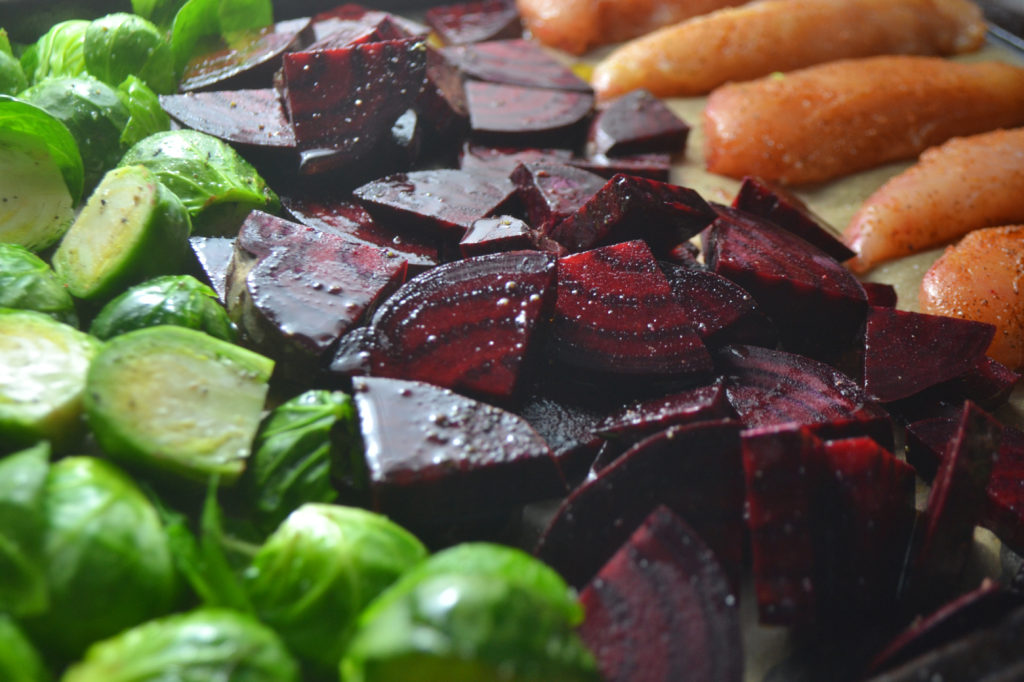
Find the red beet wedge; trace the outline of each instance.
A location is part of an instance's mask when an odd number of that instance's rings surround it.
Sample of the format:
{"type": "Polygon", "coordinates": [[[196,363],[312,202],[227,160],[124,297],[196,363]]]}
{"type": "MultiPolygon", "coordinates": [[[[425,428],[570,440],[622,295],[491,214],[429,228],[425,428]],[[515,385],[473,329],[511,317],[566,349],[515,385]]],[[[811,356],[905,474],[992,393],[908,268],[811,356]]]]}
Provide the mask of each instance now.
{"type": "Polygon", "coordinates": [[[535,42],[518,39],[500,40],[448,47],[444,50],[445,54],[468,78],[494,83],[587,93],[592,91],[590,85],[561,62],[555,59],[535,42]]]}
{"type": "Polygon", "coordinates": [[[666,153],[646,153],[626,156],[610,156],[602,154],[590,154],[584,157],[575,157],[570,160],[570,164],[609,179],[619,173],[643,177],[664,182],[669,182],[672,164],[670,155],[666,153]]]}
{"type": "Polygon", "coordinates": [[[548,443],[568,482],[573,486],[582,480],[604,441],[597,434],[595,428],[603,415],[596,409],[539,392],[529,396],[518,412],[548,443]]]}
{"type": "Polygon", "coordinates": [[[704,421],[734,418],[735,414],[728,402],[723,382],[719,380],[711,384],[657,398],[633,403],[610,415],[595,426],[597,430],[603,437],[630,442],[634,442],[675,425],[704,421]]]}
{"type": "Polygon", "coordinates": [[[425,21],[446,45],[457,45],[495,40],[516,38],[522,35],[522,26],[514,3],[507,0],[479,0],[455,4],[431,7],[424,14],[425,21]]]}
{"type": "Polygon", "coordinates": [[[685,522],[664,505],[654,510],[580,595],[586,617],[579,634],[595,654],[605,682],[740,682],[744,677],[738,601],[719,562],[705,543],[685,522]]]}
{"type": "Polygon", "coordinates": [[[684,152],[690,127],[670,110],[662,101],[646,90],[635,90],[611,101],[597,113],[591,125],[587,148],[590,153],[618,156],[648,153],[679,153],[684,152]]]}
{"type": "Polygon", "coordinates": [[[567,250],[555,241],[543,235],[542,231],[529,227],[523,220],[510,216],[499,216],[492,218],[483,218],[475,221],[459,243],[460,251],[464,257],[507,251],[528,249],[544,251],[555,256],[567,255],[567,250]]]}
{"type": "Polygon", "coordinates": [[[500,399],[509,398],[516,390],[525,358],[530,350],[535,329],[553,286],[555,277],[555,258],[539,252],[522,251],[480,256],[456,261],[435,268],[408,281],[377,310],[370,322],[378,341],[379,355],[373,366],[373,374],[423,381],[465,392],[500,399]]]}
{"type": "Polygon", "coordinates": [[[424,87],[415,104],[415,108],[423,121],[423,125],[431,132],[429,144],[432,148],[449,148],[457,146],[457,140],[462,138],[468,129],[468,115],[464,89],[461,77],[456,67],[447,60],[440,51],[428,46],[427,53],[426,79],[424,87]]]}
{"type": "Polygon", "coordinates": [[[692,327],[686,311],[675,302],[668,282],[644,242],[632,241],[564,257],[558,260],[558,291],[552,331],[554,357],[569,367],[593,373],[625,377],[664,377],[706,372],[711,369],[711,356],[692,327]]]}
{"type": "Polygon", "coordinates": [[[465,84],[471,138],[477,143],[496,146],[539,147],[555,147],[575,149],[581,144],[594,103],[593,95],[583,92],[470,81],[465,84]]]}
{"type": "Polygon", "coordinates": [[[305,49],[308,51],[323,50],[347,47],[364,43],[403,39],[410,37],[393,19],[390,15],[377,12],[370,12],[357,19],[338,19],[329,34],[323,35],[321,25],[321,36],[305,49]]]}
{"type": "Polygon", "coordinates": [[[275,90],[267,88],[256,89],[186,93],[177,95],[160,95],[160,104],[167,114],[182,126],[203,132],[233,144],[254,147],[278,148],[295,152],[296,144],[294,133],[275,90]]]}
{"type": "Polygon", "coordinates": [[[550,234],[557,225],[583,207],[605,184],[604,179],[597,175],[564,163],[528,162],[516,165],[509,177],[516,187],[519,199],[525,207],[530,224],[545,234],[550,234]]]}
{"type": "Polygon", "coordinates": [[[392,14],[388,12],[370,9],[357,3],[345,3],[315,14],[312,18],[312,25],[314,32],[315,40],[322,40],[339,31],[344,30],[348,22],[356,21],[370,26],[378,24],[381,20],[386,18],[402,31],[404,37],[412,37],[427,38],[430,31],[429,27],[405,17],[392,14]]]}

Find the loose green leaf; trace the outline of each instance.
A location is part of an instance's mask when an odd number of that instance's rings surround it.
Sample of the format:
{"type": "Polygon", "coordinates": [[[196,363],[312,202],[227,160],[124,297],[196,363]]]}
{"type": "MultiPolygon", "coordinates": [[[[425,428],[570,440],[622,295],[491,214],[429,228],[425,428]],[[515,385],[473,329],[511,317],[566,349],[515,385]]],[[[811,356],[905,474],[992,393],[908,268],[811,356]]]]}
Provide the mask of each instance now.
{"type": "Polygon", "coordinates": [[[73,326],[77,326],[77,317],[73,300],[62,283],[46,262],[24,247],[16,244],[0,242],[0,308],[32,310],[47,314],[59,321],[73,326]]]}
{"type": "Polygon", "coordinates": [[[22,632],[16,623],[7,616],[0,613],[0,680],[7,682],[48,682],[51,678],[37,650],[22,632]]]}
{"type": "Polygon", "coordinates": [[[157,93],[168,94],[177,90],[177,80],[171,46],[157,26],[140,16],[128,13],[113,13],[95,20],[90,24],[85,34],[84,57],[87,70],[93,76],[113,86],[118,86],[128,75],[135,75],[157,93]]]}
{"type": "MultiPolygon", "coordinates": [[[[48,471],[50,449],[48,443],[42,442],[32,448],[0,459],[0,577],[0,612],[22,617],[43,612],[49,606],[43,552],[43,536],[45,529],[45,517],[43,503],[43,493],[48,471]]],[[[8,679],[1,674],[5,667],[0,662],[0,679],[8,679]]]]}
{"type": "Polygon", "coordinates": [[[132,12],[152,22],[162,29],[170,29],[175,16],[187,0],[132,0],[132,12]]]}
{"type": "Polygon", "coordinates": [[[174,18],[171,33],[171,46],[176,74],[181,74],[188,63],[196,53],[203,40],[220,36],[218,13],[218,0],[188,0],[180,9],[174,18]]]}
{"type": "MultiPolygon", "coordinates": [[[[77,203],[82,196],[84,175],[82,158],[76,140],[65,124],[43,109],[22,100],[0,94],[0,144],[10,148],[38,149],[42,145],[60,170],[73,203],[77,203]]],[[[15,177],[5,174],[4,178],[15,177]]]]}
{"type": "Polygon", "coordinates": [[[117,88],[118,95],[129,111],[129,119],[122,132],[120,141],[123,149],[127,149],[146,137],[155,133],[170,130],[170,118],[161,106],[157,95],[142,81],[130,74],[117,88]]]}
{"type": "Polygon", "coordinates": [[[31,49],[22,56],[22,66],[31,84],[39,83],[48,78],[57,77],[71,77],[87,75],[84,53],[85,34],[90,22],[78,19],[71,19],[54,25],[38,39],[31,49]]]}

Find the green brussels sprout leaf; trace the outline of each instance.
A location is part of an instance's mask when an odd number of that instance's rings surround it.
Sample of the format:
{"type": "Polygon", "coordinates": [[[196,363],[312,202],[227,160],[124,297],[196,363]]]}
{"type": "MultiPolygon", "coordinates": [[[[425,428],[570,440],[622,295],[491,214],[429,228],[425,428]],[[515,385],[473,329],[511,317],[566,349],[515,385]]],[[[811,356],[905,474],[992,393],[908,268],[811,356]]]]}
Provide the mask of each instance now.
{"type": "Polygon", "coordinates": [[[71,19],[54,25],[36,41],[32,48],[22,55],[21,63],[26,76],[31,84],[38,83],[48,78],[57,77],[71,77],[87,75],[84,53],[85,34],[90,22],[79,19],[71,19]]]}
{"type": "Polygon", "coordinates": [[[199,53],[219,48],[235,34],[265,27],[273,23],[273,9],[271,0],[188,0],[174,18],[171,37],[171,44],[177,73],[181,73],[190,60],[199,53]]]}
{"type": "Polygon", "coordinates": [[[48,682],[51,678],[39,653],[13,620],[0,612],[0,680],[12,682],[48,682]]]}
{"type": "Polygon", "coordinates": [[[95,77],[113,86],[118,86],[128,75],[135,75],[157,93],[168,94],[177,91],[177,79],[171,45],[155,25],[143,17],[129,13],[112,13],[91,22],[85,34],[84,45],[84,58],[88,72],[95,77]]]}
{"type": "MultiPolygon", "coordinates": [[[[0,96],[0,157],[5,149],[16,149],[37,150],[42,146],[61,172],[72,203],[77,203],[82,196],[84,175],[82,158],[76,140],[65,124],[43,109],[22,100],[5,95],[0,96]]],[[[16,178],[26,170],[7,166],[2,174],[5,179],[16,178]]],[[[0,233],[8,231],[6,226],[0,233]]],[[[5,162],[0,158],[0,164],[5,162]]]]}
{"type": "Polygon", "coordinates": [[[130,75],[118,85],[117,93],[129,111],[129,119],[122,132],[120,141],[123,149],[128,148],[151,134],[170,130],[170,118],[161,106],[157,94],[135,75],[130,75]]]}
{"type": "Polygon", "coordinates": [[[13,54],[7,32],[0,27],[0,94],[14,95],[28,87],[28,81],[21,63],[13,54]]]}
{"type": "MultiPolygon", "coordinates": [[[[43,493],[49,465],[50,446],[44,441],[29,449],[0,459],[0,577],[0,613],[23,616],[41,613],[49,604],[43,560],[43,535],[45,528],[43,493]]],[[[0,663],[0,673],[5,668],[0,663]]],[[[0,679],[7,679],[1,673],[0,679]]]]}
{"type": "Polygon", "coordinates": [[[0,242],[0,308],[32,310],[47,314],[60,322],[73,326],[77,326],[77,316],[73,299],[51,268],[45,261],[24,247],[16,244],[0,242]]]}
{"type": "Polygon", "coordinates": [[[220,0],[218,10],[218,20],[221,34],[229,43],[233,34],[264,28],[273,23],[273,8],[271,0],[220,0]]]}
{"type": "Polygon", "coordinates": [[[132,0],[131,4],[133,13],[149,20],[162,29],[170,29],[175,16],[187,0],[132,0]]]}

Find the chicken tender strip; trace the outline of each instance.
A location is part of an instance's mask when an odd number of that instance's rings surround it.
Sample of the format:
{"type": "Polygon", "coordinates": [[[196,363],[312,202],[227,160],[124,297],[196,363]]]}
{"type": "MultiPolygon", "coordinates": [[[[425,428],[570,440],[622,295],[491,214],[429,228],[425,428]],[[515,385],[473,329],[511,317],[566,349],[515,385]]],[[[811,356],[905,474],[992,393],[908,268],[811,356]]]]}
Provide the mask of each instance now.
{"type": "Polygon", "coordinates": [[[863,273],[881,262],[905,256],[950,242],[975,229],[1024,222],[1024,127],[953,139],[940,146],[925,151],[914,166],[892,178],[867,199],[844,230],[843,241],[858,255],[846,263],[854,272],[863,273]]]}
{"type": "Polygon", "coordinates": [[[768,0],[741,7],[725,9],[653,32],[618,48],[596,66],[590,81],[600,99],[608,99],[642,87],[659,96],[688,96],[704,94],[727,82],[750,80],[778,71],[787,71],[835,60],[888,54],[947,55],[978,50],[985,42],[986,26],[981,10],[969,0],[768,0]]]}
{"type": "Polygon", "coordinates": [[[1024,125],[1024,68],[997,61],[958,63],[936,57],[884,56],[833,62],[747,82],[722,86],[711,93],[704,111],[705,163],[709,172],[736,178],[751,174],[790,185],[825,181],[896,160],[912,159],[926,149],[956,136],[971,135],[999,128],[1024,125]]]}
{"type": "Polygon", "coordinates": [[[517,0],[516,4],[524,25],[537,40],[546,45],[579,55],[596,46],[625,41],[666,26],[725,7],[740,5],[749,0],[517,0]]]}

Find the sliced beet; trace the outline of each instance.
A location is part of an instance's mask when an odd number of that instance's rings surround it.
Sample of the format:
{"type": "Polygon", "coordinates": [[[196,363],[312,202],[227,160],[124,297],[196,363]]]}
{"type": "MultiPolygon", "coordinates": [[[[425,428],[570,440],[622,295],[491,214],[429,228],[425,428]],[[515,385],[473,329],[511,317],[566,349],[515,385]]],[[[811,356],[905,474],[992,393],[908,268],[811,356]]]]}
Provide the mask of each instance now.
{"type": "Polygon", "coordinates": [[[949,400],[961,399],[965,398],[977,403],[985,409],[993,410],[1001,406],[1006,402],[1021,379],[1021,375],[1001,363],[983,355],[967,372],[937,387],[938,392],[946,394],[949,400]]]}
{"type": "Polygon", "coordinates": [[[453,46],[444,49],[445,54],[469,78],[492,83],[586,93],[592,93],[591,86],[535,42],[517,38],[453,46]]]}
{"type": "Polygon", "coordinates": [[[209,90],[233,90],[271,87],[273,73],[281,66],[283,54],[287,51],[301,48],[312,39],[313,33],[309,17],[282,21],[252,33],[232,39],[230,47],[195,57],[186,65],[179,86],[182,92],[209,90]]]}
{"type": "Polygon", "coordinates": [[[321,36],[305,49],[311,51],[341,48],[364,43],[388,40],[397,40],[410,37],[402,28],[398,26],[390,15],[377,12],[369,12],[358,18],[348,19],[337,19],[332,24],[331,33],[323,34],[321,26],[321,36]]]}
{"type": "Polygon", "coordinates": [[[431,7],[424,14],[425,21],[447,46],[521,37],[523,30],[519,15],[514,3],[507,0],[476,0],[469,2],[431,7]]]}
{"type": "Polygon", "coordinates": [[[190,236],[189,240],[190,246],[195,256],[199,269],[206,280],[217,293],[223,303],[226,298],[226,278],[234,253],[234,238],[217,237],[190,236]]]}
{"type": "Polygon", "coordinates": [[[532,228],[520,219],[510,216],[499,216],[491,218],[482,218],[474,222],[459,243],[460,251],[464,257],[507,251],[528,249],[544,251],[557,257],[568,254],[566,249],[555,241],[548,238],[539,230],[532,228]]]}
{"type": "Polygon", "coordinates": [[[884,307],[894,308],[897,303],[897,293],[895,287],[890,284],[875,282],[861,282],[864,288],[868,298],[868,302],[869,306],[884,307]]]}
{"type": "Polygon", "coordinates": [[[297,221],[324,231],[336,234],[351,241],[375,246],[393,253],[407,261],[410,273],[414,275],[435,266],[440,262],[437,246],[429,239],[418,239],[414,236],[405,234],[399,235],[376,221],[360,204],[344,201],[295,198],[285,196],[281,198],[282,204],[297,221]]]}
{"type": "Polygon", "coordinates": [[[641,241],[631,241],[564,257],[558,260],[558,292],[552,328],[554,358],[567,366],[593,373],[627,377],[663,377],[705,372],[711,370],[711,360],[707,350],[691,326],[685,310],[675,302],[670,285],[658,267],[648,247],[641,241]]]}
{"type": "Polygon", "coordinates": [[[637,239],[644,239],[656,255],[664,255],[677,245],[697,234],[715,220],[716,214],[702,197],[691,189],[672,184],[630,175],[615,175],[588,198],[585,203],[563,220],[556,222],[549,234],[573,253],[604,245],[637,239]]]}
{"type": "Polygon", "coordinates": [[[438,169],[395,174],[372,181],[354,190],[352,194],[363,203],[374,219],[395,229],[415,235],[422,239],[442,238],[460,239],[476,220],[497,213],[513,190],[511,184],[501,185],[493,183],[470,172],[452,169],[438,169]]]}
{"type": "Polygon", "coordinates": [[[851,344],[862,325],[867,308],[865,291],[855,277],[834,259],[799,237],[767,220],[727,207],[718,207],[719,216],[709,229],[705,257],[709,269],[734,281],[754,296],[760,307],[775,323],[786,349],[819,358],[831,358],[851,344]]]}
{"type": "Polygon", "coordinates": [[[352,463],[348,483],[357,489],[367,487],[371,507],[399,522],[419,527],[499,514],[520,505],[565,494],[565,485],[548,446],[526,422],[514,414],[425,383],[386,378],[356,377],[353,381],[353,393],[360,418],[366,461],[352,463]]]}
{"type": "Polygon", "coordinates": [[[315,40],[323,40],[345,26],[348,22],[357,21],[370,25],[374,25],[382,19],[387,18],[402,31],[405,37],[413,37],[426,38],[430,31],[429,27],[402,16],[396,15],[383,11],[371,9],[356,3],[344,3],[327,10],[321,11],[312,17],[312,24],[315,40]]]}
{"type": "Polygon", "coordinates": [[[638,176],[664,182],[669,182],[672,164],[670,155],[666,153],[648,153],[625,156],[612,157],[601,154],[591,154],[584,157],[575,157],[570,160],[570,164],[609,179],[619,173],[638,176]]]}
{"type": "Polygon", "coordinates": [[[992,325],[964,319],[897,310],[893,308],[873,307],[868,310],[865,335],[864,370],[864,390],[884,403],[908,397],[926,388],[966,373],[982,358],[996,330],[992,325]]]}
{"type": "Polygon", "coordinates": [[[594,104],[594,97],[590,93],[473,81],[467,81],[465,88],[471,139],[480,144],[496,146],[579,148],[594,104]]]}
{"type": "Polygon", "coordinates": [[[405,277],[406,263],[402,259],[384,254],[379,248],[356,244],[331,234],[254,210],[243,224],[235,243],[234,257],[228,277],[227,306],[232,319],[240,326],[249,342],[265,353],[285,361],[296,372],[321,363],[342,334],[354,327],[374,304],[396,289],[405,277]]]}
{"type": "Polygon", "coordinates": [[[743,550],[743,482],[738,423],[716,420],[674,427],[641,441],[593,478],[579,487],[564,501],[546,529],[536,549],[536,554],[560,572],[570,584],[580,588],[586,585],[651,511],[663,503],[684,518],[708,543],[721,561],[731,579],[738,580],[743,550]]]}
{"type": "Polygon", "coordinates": [[[373,375],[407,378],[495,399],[507,399],[517,390],[525,358],[530,350],[535,329],[552,291],[556,273],[555,260],[552,256],[533,251],[519,251],[468,258],[439,266],[408,281],[377,310],[371,322],[378,341],[380,356],[373,369],[373,375]]]}
{"type": "Polygon", "coordinates": [[[744,178],[732,205],[739,210],[768,219],[777,225],[799,236],[839,261],[844,261],[856,255],[836,237],[836,233],[822,218],[818,216],[797,196],[786,188],[758,177],[748,176],[744,178]]]}
{"type": "Polygon", "coordinates": [[[588,142],[588,150],[592,153],[615,156],[649,153],[682,153],[685,149],[690,127],[660,100],[648,91],[638,88],[607,103],[596,115],[591,125],[588,142]]]}
{"type": "Polygon", "coordinates": [[[423,42],[414,38],[358,44],[351,47],[285,54],[283,65],[285,105],[299,146],[307,150],[330,150],[336,166],[363,158],[390,129],[396,119],[413,105],[423,88],[426,71],[426,48],[423,42]]]}
{"type": "Polygon", "coordinates": [[[890,450],[893,446],[892,423],[886,411],[874,401],[850,378],[828,365],[800,355],[754,346],[737,345],[724,348],[715,355],[716,367],[725,376],[728,398],[741,419],[749,428],[794,423],[805,425],[823,440],[866,435],[890,450]]]}
{"type": "Polygon", "coordinates": [[[775,345],[778,333],[770,320],[759,309],[752,297],[737,284],[712,272],[662,261],[659,266],[668,279],[675,299],[687,312],[692,324],[708,347],[713,348],[731,344],[749,344],[770,347],[775,345]]]}
{"type": "Polygon", "coordinates": [[[505,181],[520,163],[569,163],[572,158],[572,150],[552,148],[544,149],[526,149],[510,147],[490,147],[467,142],[463,146],[459,156],[458,168],[505,181]]]}
{"type": "Polygon", "coordinates": [[[468,114],[464,89],[461,77],[456,67],[448,61],[440,51],[428,46],[427,52],[426,80],[423,90],[417,100],[416,107],[426,128],[432,132],[431,139],[433,147],[456,147],[455,140],[463,137],[468,130],[468,114]]]}
{"type": "Polygon", "coordinates": [[[720,563],[702,539],[677,515],[663,505],[654,510],[579,596],[587,617],[579,630],[582,638],[594,653],[605,682],[740,682],[743,678],[742,642],[737,598],[720,563]]]}
{"type": "Polygon", "coordinates": [[[528,162],[518,164],[509,175],[516,187],[519,199],[525,207],[530,224],[547,235],[562,221],[577,211],[603,187],[605,182],[601,177],[564,163],[528,162]]]}
{"type": "Polygon", "coordinates": [[[296,143],[294,134],[275,89],[259,89],[201,92],[160,96],[160,104],[168,115],[184,127],[206,133],[230,143],[257,147],[278,148],[295,153],[296,143]]]}
{"type": "Polygon", "coordinates": [[[734,418],[735,414],[728,402],[723,382],[719,380],[709,385],[698,387],[662,397],[633,403],[608,416],[596,426],[596,431],[604,437],[634,442],[672,426],[702,421],[734,418]]]}
{"type": "Polygon", "coordinates": [[[604,441],[596,433],[595,428],[603,416],[602,412],[594,408],[566,400],[556,396],[534,393],[526,399],[518,412],[548,443],[567,481],[574,485],[582,480],[604,441]]]}
{"type": "Polygon", "coordinates": [[[364,326],[353,329],[343,335],[339,340],[330,363],[327,369],[328,375],[338,384],[345,387],[349,387],[351,378],[357,376],[369,376],[372,372],[374,359],[379,352],[373,328],[364,326]]]}

